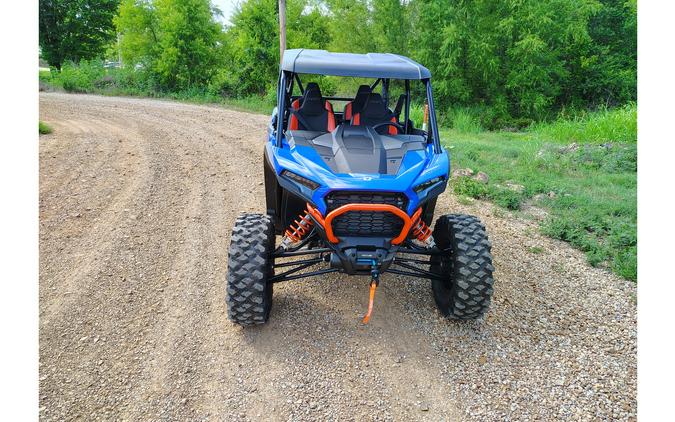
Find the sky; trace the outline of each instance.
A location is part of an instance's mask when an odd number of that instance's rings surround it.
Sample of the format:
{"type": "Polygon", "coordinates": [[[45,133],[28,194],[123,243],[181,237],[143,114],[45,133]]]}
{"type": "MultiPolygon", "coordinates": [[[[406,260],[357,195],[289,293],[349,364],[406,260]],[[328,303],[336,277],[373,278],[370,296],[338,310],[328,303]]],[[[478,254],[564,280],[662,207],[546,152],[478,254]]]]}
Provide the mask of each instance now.
{"type": "Polygon", "coordinates": [[[223,16],[220,20],[224,23],[229,23],[231,17],[235,9],[237,4],[244,0],[210,0],[216,6],[223,12],[223,16]]]}

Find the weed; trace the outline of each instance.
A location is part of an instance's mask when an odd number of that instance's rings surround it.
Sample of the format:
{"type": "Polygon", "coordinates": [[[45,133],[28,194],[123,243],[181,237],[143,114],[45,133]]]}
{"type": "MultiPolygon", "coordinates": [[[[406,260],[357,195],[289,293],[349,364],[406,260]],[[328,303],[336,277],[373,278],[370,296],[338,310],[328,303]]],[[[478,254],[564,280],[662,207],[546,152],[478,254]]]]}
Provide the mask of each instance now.
{"type": "Polygon", "coordinates": [[[544,248],[539,246],[532,246],[534,247],[529,247],[529,249],[530,253],[537,254],[541,254],[544,252],[544,248]]]}
{"type": "Polygon", "coordinates": [[[39,121],[39,134],[47,134],[52,133],[52,128],[45,123],[41,121],[39,121]]]}
{"type": "Polygon", "coordinates": [[[522,195],[514,191],[508,189],[500,188],[493,188],[495,187],[489,189],[488,198],[495,202],[498,205],[510,210],[519,210],[521,205],[522,199],[522,195]]]}
{"type": "Polygon", "coordinates": [[[522,200],[522,195],[514,191],[508,189],[482,183],[473,179],[465,177],[461,177],[454,180],[452,185],[454,192],[458,195],[478,199],[488,199],[505,208],[511,210],[519,210],[522,200]]]}
{"type": "Polygon", "coordinates": [[[453,185],[454,192],[459,195],[463,195],[471,198],[480,199],[487,198],[489,190],[486,185],[475,180],[470,178],[465,177],[461,177],[454,180],[453,185]]]}
{"type": "Polygon", "coordinates": [[[463,205],[470,205],[474,204],[474,200],[468,196],[460,195],[456,197],[458,202],[459,203],[463,205]]]}
{"type": "Polygon", "coordinates": [[[494,207],[492,211],[492,215],[495,217],[500,218],[504,218],[508,217],[508,216],[507,212],[503,209],[498,207],[494,207]]]}

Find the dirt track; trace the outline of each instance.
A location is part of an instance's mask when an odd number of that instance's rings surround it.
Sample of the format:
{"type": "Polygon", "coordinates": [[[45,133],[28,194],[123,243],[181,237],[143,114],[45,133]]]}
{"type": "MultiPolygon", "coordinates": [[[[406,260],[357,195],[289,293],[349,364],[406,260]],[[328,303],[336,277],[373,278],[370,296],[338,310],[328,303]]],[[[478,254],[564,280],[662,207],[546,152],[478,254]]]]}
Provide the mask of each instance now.
{"type": "Polygon", "coordinates": [[[40,118],[53,127],[55,133],[40,137],[40,416],[46,420],[302,420],[306,419],[377,420],[634,420],[636,412],[636,286],[599,269],[588,267],[582,255],[565,244],[542,237],[531,221],[513,218],[489,204],[460,205],[447,192],[438,203],[437,214],[460,211],[477,215],[486,223],[492,242],[496,270],[494,302],[485,321],[461,323],[444,320],[435,310],[428,281],[384,275],[370,326],[362,326],[359,319],[367,305],[368,279],[330,275],[317,280],[293,281],[275,286],[273,314],[268,325],[244,330],[227,322],[224,300],[228,242],[232,223],[241,211],[263,211],[262,146],[267,118],[225,109],[160,101],[48,93],[40,95],[40,118]]]}

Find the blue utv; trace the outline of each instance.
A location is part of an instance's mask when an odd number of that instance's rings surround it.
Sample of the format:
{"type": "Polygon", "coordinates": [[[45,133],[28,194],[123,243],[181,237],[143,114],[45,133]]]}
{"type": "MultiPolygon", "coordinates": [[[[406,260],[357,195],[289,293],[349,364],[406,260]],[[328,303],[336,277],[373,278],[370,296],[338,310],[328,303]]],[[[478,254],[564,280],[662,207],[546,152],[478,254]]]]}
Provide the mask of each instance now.
{"type": "Polygon", "coordinates": [[[368,310],[362,322],[367,323],[371,315],[374,295],[382,273],[429,279],[436,304],[442,314],[452,319],[477,319],[487,311],[493,291],[493,268],[489,241],[484,227],[476,217],[459,214],[442,215],[431,229],[437,197],[446,189],[449,176],[449,158],[440,141],[432,93],[431,74],[427,68],[403,56],[377,53],[363,54],[333,53],[321,50],[294,49],[285,51],[278,80],[277,105],[272,114],[264,151],[264,173],[266,196],[266,212],[262,214],[243,214],[237,219],[231,236],[227,281],[228,319],[243,326],[265,323],[270,315],[274,283],[336,272],[370,277],[370,293],[368,310]],[[347,77],[355,88],[355,97],[324,96],[317,81],[330,86],[330,77],[347,77]],[[424,104],[423,123],[418,128],[411,118],[411,104],[424,104]]]}

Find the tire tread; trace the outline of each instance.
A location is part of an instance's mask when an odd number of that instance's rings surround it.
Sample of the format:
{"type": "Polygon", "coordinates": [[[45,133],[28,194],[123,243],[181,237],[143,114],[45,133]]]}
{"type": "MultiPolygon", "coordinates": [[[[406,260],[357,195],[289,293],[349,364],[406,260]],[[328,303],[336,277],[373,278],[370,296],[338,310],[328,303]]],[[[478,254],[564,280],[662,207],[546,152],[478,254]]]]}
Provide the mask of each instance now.
{"type": "Polygon", "coordinates": [[[265,323],[269,317],[272,301],[272,284],[267,282],[268,278],[273,274],[271,253],[274,249],[274,229],[272,220],[270,216],[261,214],[244,214],[238,217],[233,228],[230,243],[228,258],[227,289],[226,301],[229,319],[236,324],[247,326],[265,323]]]}
{"type": "MultiPolygon", "coordinates": [[[[432,286],[437,305],[440,311],[448,318],[466,320],[479,318],[485,314],[490,306],[494,283],[493,274],[494,268],[492,263],[491,246],[484,226],[477,217],[463,214],[448,214],[438,219],[434,231],[434,238],[439,246],[451,249],[451,256],[444,272],[450,278],[445,281],[434,280],[432,286]]],[[[432,268],[439,272],[441,267],[438,262],[432,262],[432,268]]]]}

